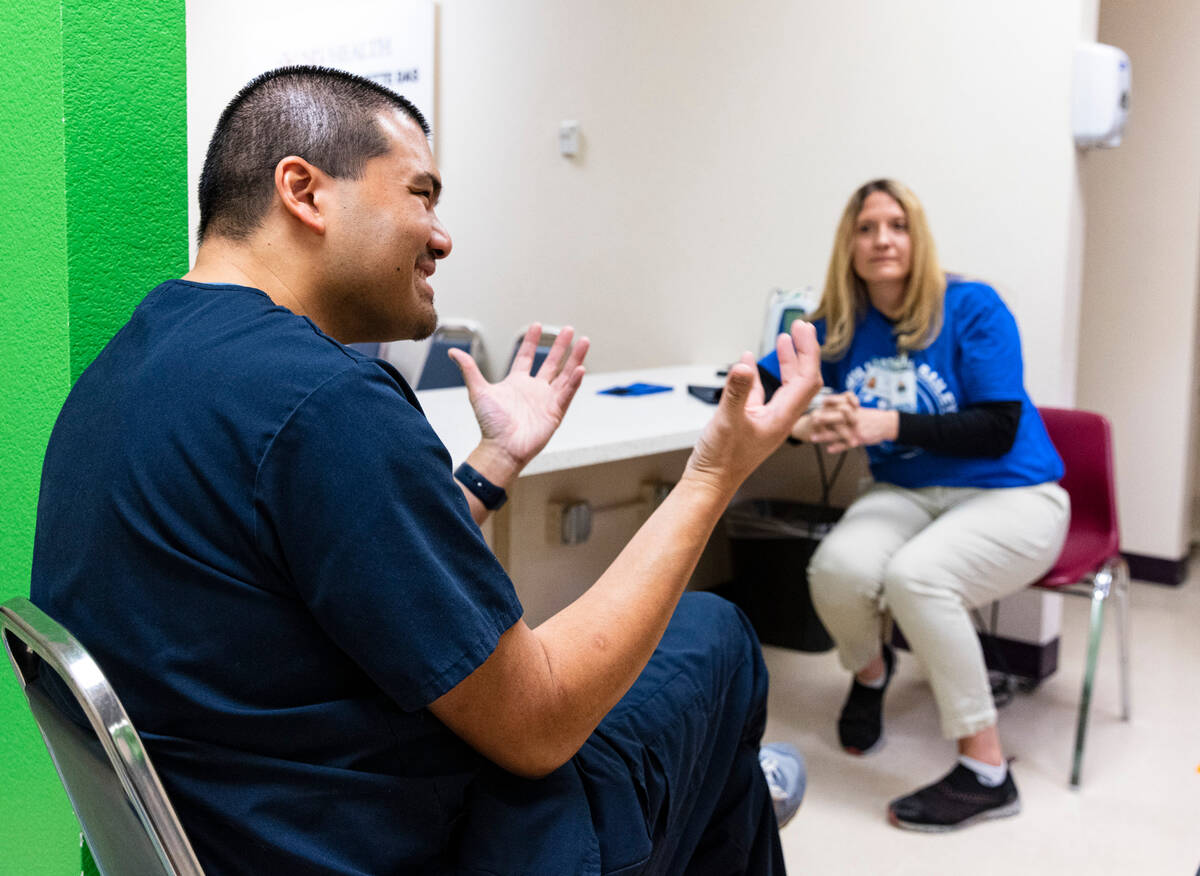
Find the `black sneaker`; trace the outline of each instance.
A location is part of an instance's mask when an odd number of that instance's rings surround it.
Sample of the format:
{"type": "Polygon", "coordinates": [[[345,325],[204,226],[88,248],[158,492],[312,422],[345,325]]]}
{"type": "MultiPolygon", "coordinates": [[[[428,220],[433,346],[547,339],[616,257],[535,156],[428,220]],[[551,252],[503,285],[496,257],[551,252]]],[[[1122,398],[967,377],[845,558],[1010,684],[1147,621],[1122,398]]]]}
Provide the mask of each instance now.
{"type": "Polygon", "coordinates": [[[882,734],[882,708],[883,696],[893,674],[896,660],[893,648],[884,644],[883,653],[885,668],[884,685],[878,689],[864,686],[855,678],[838,720],[838,734],[841,745],[849,753],[862,756],[876,750],[880,745],[882,734]]]}
{"type": "Polygon", "coordinates": [[[895,826],[907,829],[931,832],[944,832],[967,826],[977,821],[1014,815],[1020,812],[1021,807],[1018,793],[1010,769],[998,787],[989,787],[981,783],[974,772],[960,763],[941,780],[889,804],[889,821],[895,826]]]}

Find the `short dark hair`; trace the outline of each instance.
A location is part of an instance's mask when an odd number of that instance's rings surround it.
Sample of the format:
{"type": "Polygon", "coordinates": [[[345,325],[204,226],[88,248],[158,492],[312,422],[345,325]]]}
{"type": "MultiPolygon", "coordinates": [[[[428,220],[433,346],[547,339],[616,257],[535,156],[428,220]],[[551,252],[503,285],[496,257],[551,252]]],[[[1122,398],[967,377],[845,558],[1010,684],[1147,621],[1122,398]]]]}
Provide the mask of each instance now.
{"type": "Polygon", "coordinates": [[[314,66],[289,66],[263,73],[245,86],[224,109],[209,145],[198,189],[200,216],[198,239],[214,234],[236,240],[248,237],[260,224],[272,199],[274,167],[287,155],[300,156],[334,178],[359,178],[368,159],[387,153],[389,144],[376,119],[381,112],[398,108],[420,126],[427,137],[431,128],[420,111],[409,100],[366,78],[338,70],[314,66]]]}

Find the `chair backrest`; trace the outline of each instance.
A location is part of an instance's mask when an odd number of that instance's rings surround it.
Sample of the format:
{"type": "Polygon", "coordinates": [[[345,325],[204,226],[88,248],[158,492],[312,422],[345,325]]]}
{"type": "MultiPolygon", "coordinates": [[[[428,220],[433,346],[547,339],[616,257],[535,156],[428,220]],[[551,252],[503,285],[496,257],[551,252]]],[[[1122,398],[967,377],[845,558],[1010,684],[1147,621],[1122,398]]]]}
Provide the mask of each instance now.
{"type": "Polygon", "coordinates": [[[482,359],[484,354],[481,325],[477,321],[463,318],[449,318],[441,321],[431,336],[425,339],[389,342],[377,345],[378,349],[374,354],[392,364],[415,390],[425,390],[463,386],[464,382],[457,366],[447,355],[450,348],[460,349],[472,356],[483,370],[486,366],[482,359]]]}
{"type": "Polygon", "coordinates": [[[380,351],[382,344],[378,342],[359,342],[346,345],[367,356],[376,357],[380,356],[380,351]]]}
{"type": "MultiPolygon", "coordinates": [[[[544,325],[534,353],[534,357],[531,367],[531,373],[536,375],[558,336],[562,327],[550,325],[544,325]]],[[[511,369],[526,334],[530,327],[525,325],[517,335],[514,341],[508,362],[502,377],[508,374],[511,369]]]]}
{"type": "Polygon", "coordinates": [[[83,831],[99,871],[107,876],[202,876],[202,870],[144,748],[121,703],[95,661],[67,630],[23,597],[14,597],[0,605],[0,627],[6,650],[83,831]]]}
{"type": "Polygon", "coordinates": [[[464,386],[464,381],[457,365],[448,355],[449,349],[456,348],[477,358],[480,336],[477,329],[470,325],[442,323],[435,331],[430,339],[427,355],[419,378],[415,388],[419,390],[437,389],[464,386]]]}
{"type": "Polygon", "coordinates": [[[1056,408],[1038,408],[1051,439],[1063,460],[1065,471],[1061,484],[1071,498],[1071,517],[1068,541],[1078,533],[1087,533],[1093,538],[1103,538],[1109,555],[1115,555],[1119,550],[1120,539],[1116,500],[1111,426],[1105,416],[1089,411],[1056,408]]]}

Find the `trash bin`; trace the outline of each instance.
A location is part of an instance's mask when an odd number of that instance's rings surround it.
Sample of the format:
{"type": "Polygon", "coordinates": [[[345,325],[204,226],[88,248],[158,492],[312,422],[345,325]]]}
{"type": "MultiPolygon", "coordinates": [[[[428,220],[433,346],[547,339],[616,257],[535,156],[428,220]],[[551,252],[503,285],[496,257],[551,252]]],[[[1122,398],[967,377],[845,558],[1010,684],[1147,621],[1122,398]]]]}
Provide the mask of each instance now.
{"type": "Polygon", "coordinates": [[[823,652],[833,648],[833,643],[812,605],[807,574],[808,563],[819,542],[843,514],[840,508],[775,499],[759,499],[740,503],[730,508],[723,517],[730,544],[733,580],[722,592],[745,612],[754,626],[762,643],[808,652],[823,652]]]}

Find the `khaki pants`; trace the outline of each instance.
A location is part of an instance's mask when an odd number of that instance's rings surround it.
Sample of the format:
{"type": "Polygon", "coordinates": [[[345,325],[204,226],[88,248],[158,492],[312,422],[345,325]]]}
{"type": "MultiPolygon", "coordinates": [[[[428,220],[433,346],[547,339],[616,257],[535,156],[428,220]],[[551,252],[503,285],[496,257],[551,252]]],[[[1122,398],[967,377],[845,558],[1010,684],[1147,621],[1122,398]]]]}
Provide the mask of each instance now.
{"type": "Polygon", "coordinates": [[[909,489],[878,483],[857,499],[819,546],[807,568],[814,606],[838,648],[841,664],[854,673],[864,668],[880,651],[882,613],[889,610],[912,648],[924,664],[939,709],[943,734],[950,740],[968,736],[996,724],[996,714],[980,643],[968,610],[1012,594],[1039,578],[1056,561],[1066,535],[1070,498],[1056,482],[1033,486],[991,489],[934,487],[909,489]]]}

